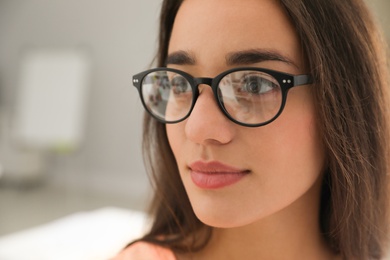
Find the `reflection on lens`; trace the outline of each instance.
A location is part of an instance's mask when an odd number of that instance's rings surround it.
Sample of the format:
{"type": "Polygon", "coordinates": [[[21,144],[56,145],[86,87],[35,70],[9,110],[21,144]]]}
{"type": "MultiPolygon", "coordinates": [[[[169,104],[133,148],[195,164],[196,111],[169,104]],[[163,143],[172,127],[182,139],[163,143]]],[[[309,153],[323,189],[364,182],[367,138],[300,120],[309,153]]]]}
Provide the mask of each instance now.
{"type": "Polygon", "coordinates": [[[218,87],[219,89],[220,101],[229,115],[237,121],[248,124],[258,124],[266,122],[274,118],[279,111],[282,101],[282,91],[276,79],[269,75],[263,72],[246,70],[247,71],[236,71],[225,76],[220,82],[218,87]]]}
{"type": "Polygon", "coordinates": [[[155,71],[145,76],[142,82],[142,96],[148,110],[156,117],[168,122],[172,122],[180,120],[188,114],[192,104],[193,95],[191,86],[187,79],[176,73],[168,71],[155,71]]]}

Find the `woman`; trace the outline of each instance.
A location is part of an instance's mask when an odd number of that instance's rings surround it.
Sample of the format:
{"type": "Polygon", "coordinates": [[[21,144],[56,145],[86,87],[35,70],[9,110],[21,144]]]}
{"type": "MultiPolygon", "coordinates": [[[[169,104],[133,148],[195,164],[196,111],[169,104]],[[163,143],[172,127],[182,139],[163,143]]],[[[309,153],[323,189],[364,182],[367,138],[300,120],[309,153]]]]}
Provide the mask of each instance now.
{"type": "Polygon", "coordinates": [[[133,243],[119,255],[118,259],[377,259],[384,257],[387,244],[387,192],[389,165],[388,89],[386,59],[380,36],[367,8],[361,0],[279,0],[165,0],[162,7],[158,57],[159,68],[135,75],[133,81],[148,112],[144,124],[144,149],[154,180],[156,191],[151,211],[154,221],[150,231],[141,239],[133,243]],[[160,96],[158,103],[148,102],[149,98],[160,96]],[[161,81],[158,88],[150,87],[161,81]]]}

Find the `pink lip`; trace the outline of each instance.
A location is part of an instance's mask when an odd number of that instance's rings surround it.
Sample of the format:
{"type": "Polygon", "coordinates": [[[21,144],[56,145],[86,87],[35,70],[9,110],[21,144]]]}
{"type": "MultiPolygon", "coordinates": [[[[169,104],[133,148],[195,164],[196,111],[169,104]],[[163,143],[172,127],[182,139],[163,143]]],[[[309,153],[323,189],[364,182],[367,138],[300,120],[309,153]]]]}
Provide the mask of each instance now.
{"type": "Polygon", "coordinates": [[[189,165],[190,172],[192,181],[199,187],[205,189],[216,189],[231,185],[237,182],[249,173],[249,170],[244,170],[223,164],[219,162],[215,161],[209,162],[197,161],[189,165]]]}

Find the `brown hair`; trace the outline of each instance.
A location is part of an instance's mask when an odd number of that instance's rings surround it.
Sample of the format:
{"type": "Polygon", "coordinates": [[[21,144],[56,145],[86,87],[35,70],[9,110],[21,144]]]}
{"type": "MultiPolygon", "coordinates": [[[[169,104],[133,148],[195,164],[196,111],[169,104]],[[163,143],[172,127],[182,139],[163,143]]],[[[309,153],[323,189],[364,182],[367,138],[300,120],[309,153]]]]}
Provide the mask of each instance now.
{"type": "MultiPolygon", "coordinates": [[[[280,0],[294,24],[307,60],[314,83],[313,91],[316,105],[319,126],[327,154],[327,169],[322,188],[320,223],[323,234],[331,247],[345,259],[378,259],[383,257],[387,243],[388,221],[388,195],[389,151],[389,105],[387,58],[384,48],[384,44],[370,13],[362,0],[280,0]]],[[[152,174],[155,193],[150,213],[154,221],[151,229],[141,240],[168,247],[177,252],[186,252],[197,251],[206,245],[211,235],[211,228],[202,223],[196,218],[179,175],[176,163],[168,142],[164,125],[145,114],[143,144],[148,170],[152,174]]],[[[164,67],[170,37],[175,17],[182,1],[174,0],[165,0],[162,6],[157,64],[164,67]]]]}

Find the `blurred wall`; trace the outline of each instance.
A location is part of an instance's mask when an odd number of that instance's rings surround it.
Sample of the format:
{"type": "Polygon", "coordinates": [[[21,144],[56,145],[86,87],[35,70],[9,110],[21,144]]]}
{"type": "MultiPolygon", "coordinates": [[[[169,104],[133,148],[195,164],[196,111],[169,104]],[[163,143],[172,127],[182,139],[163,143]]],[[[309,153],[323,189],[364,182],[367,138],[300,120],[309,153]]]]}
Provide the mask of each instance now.
{"type": "Polygon", "coordinates": [[[155,51],[160,0],[137,1],[129,0],[100,1],[90,0],[0,0],[0,110],[12,115],[17,91],[20,58],[24,50],[31,48],[70,48],[81,47],[87,50],[92,63],[91,81],[85,129],[85,138],[83,146],[74,153],[51,156],[48,177],[50,181],[86,189],[95,189],[112,193],[129,194],[145,192],[148,186],[143,167],[141,152],[141,125],[143,112],[136,89],[132,87],[131,76],[149,67],[155,51]]]}
{"type": "Polygon", "coordinates": [[[389,43],[390,39],[390,19],[389,15],[390,7],[390,1],[388,0],[366,0],[366,2],[372,9],[375,16],[376,14],[377,21],[379,21],[381,25],[384,32],[386,38],[389,43]]]}

